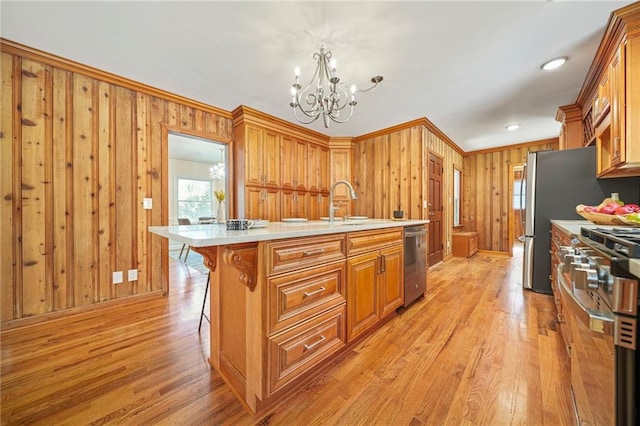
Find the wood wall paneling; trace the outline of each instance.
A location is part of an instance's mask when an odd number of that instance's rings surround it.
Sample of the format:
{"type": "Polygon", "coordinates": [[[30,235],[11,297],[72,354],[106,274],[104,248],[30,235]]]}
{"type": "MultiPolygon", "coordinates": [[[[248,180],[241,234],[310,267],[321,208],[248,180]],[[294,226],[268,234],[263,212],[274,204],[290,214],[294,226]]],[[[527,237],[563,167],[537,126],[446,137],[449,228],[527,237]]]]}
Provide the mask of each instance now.
{"type": "Polygon", "coordinates": [[[500,148],[480,151],[466,155],[463,161],[463,218],[464,230],[473,231],[478,231],[478,249],[511,253],[512,243],[509,234],[509,225],[513,198],[512,178],[510,170],[511,166],[525,163],[527,152],[543,150],[558,149],[558,139],[554,138],[511,147],[500,148]]]}
{"type": "Polygon", "coordinates": [[[166,291],[168,244],[161,238],[149,235],[147,226],[167,224],[167,183],[163,181],[168,166],[166,133],[168,128],[229,143],[233,140],[231,115],[170,94],[160,98],[163,92],[75,64],[28,51],[22,56],[20,50],[2,41],[1,92],[0,166],[2,198],[0,210],[1,235],[0,282],[0,320],[5,328],[41,321],[81,310],[93,309],[99,302],[113,302],[166,291]],[[111,284],[113,271],[123,271],[124,283],[115,285],[111,284]],[[153,197],[154,207],[151,211],[141,208],[144,197],[153,197]],[[128,269],[138,269],[138,281],[127,282],[128,269]]]}

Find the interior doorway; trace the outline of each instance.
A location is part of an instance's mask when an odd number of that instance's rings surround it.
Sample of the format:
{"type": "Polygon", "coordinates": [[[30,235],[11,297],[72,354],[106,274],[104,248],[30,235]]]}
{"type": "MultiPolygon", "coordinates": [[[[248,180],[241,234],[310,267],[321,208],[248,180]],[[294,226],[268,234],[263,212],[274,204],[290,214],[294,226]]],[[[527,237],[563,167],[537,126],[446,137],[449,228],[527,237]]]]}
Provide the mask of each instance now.
{"type": "Polygon", "coordinates": [[[511,243],[510,250],[511,254],[522,251],[522,246],[524,241],[525,231],[524,223],[525,219],[526,183],[526,172],[524,163],[510,165],[509,186],[510,198],[509,221],[509,238],[511,243]]]}
{"type": "MultiPolygon", "coordinates": [[[[222,204],[225,216],[229,216],[227,199],[228,189],[228,147],[226,143],[187,134],[170,131],[168,135],[168,191],[167,216],[169,225],[213,225],[216,221],[219,214],[220,203],[216,195],[224,194],[226,200],[222,204]]],[[[189,247],[176,241],[169,240],[169,257],[182,263],[170,262],[170,264],[187,267],[204,273],[208,272],[202,263],[202,256],[189,250],[189,247]]]]}

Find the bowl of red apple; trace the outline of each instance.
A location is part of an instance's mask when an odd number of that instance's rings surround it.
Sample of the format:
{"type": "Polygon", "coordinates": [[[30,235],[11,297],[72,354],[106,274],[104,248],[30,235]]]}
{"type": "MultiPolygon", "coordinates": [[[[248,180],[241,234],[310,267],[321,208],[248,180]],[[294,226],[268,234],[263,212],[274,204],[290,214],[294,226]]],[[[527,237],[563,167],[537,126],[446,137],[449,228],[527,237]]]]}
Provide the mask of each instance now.
{"type": "Polygon", "coordinates": [[[608,198],[597,206],[581,205],[576,206],[576,211],[579,215],[593,223],[599,225],[610,225],[633,226],[640,227],[640,207],[636,204],[627,204],[619,200],[608,198]]]}

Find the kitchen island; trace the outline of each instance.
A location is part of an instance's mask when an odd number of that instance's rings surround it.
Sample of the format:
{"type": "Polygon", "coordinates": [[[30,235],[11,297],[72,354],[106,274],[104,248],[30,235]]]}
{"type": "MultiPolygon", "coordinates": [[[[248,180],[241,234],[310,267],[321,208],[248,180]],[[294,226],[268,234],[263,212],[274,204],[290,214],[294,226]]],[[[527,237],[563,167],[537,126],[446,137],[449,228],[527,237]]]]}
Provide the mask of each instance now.
{"type": "Polygon", "coordinates": [[[285,399],[359,338],[374,330],[393,315],[404,299],[404,244],[403,227],[427,224],[428,220],[363,220],[345,221],[337,220],[332,223],[322,221],[269,223],[266,227],[241,231],[227,231],[223,224],[150,227],[149,232],[190,245],[191,249],[203,255],[205,264],[210,270],[211,365],[217,370],[236,395],[253,414],[261,414],[285,399]]]}

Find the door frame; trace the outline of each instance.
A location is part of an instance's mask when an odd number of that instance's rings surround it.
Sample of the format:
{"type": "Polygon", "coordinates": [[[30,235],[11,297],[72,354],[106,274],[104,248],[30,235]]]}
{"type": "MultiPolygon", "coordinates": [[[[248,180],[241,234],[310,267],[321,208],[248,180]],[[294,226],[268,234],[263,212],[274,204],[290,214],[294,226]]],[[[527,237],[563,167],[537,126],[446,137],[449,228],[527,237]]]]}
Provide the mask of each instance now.
{"type": "MultiPolygon", "coordinates": [[[[509,181],[508,186],[509,190],[509,194],[507,202],[508,214],[508,236],[509,242],[508,251],[510,256],[513,256],[513,248],[515,237],[515,233],[514,224],[515,214],[513,206],[514,191],[514,184],[515,180],[514,177],[516,168],[522,168],[527,163],[523,162],[517,163],[509,164],[509,181]]],[[[522,172],[524,174],[524,168],[522,172]]]]}

